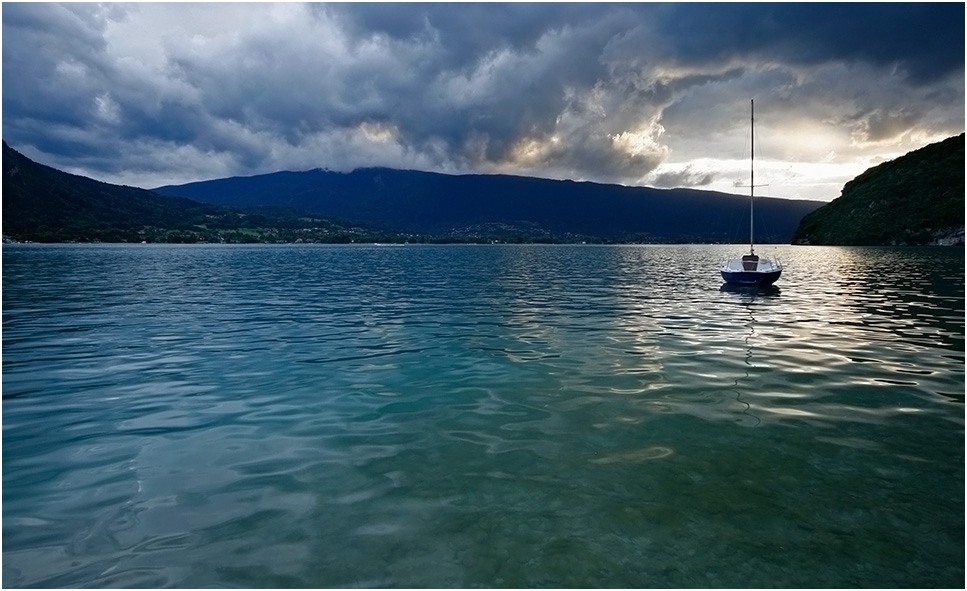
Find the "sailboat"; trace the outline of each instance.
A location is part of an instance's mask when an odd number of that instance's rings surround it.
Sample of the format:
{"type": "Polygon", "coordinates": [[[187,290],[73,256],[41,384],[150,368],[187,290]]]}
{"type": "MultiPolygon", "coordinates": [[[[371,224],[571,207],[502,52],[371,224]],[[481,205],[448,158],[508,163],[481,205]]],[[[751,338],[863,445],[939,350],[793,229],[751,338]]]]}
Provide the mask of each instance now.
{"type": "Polygon", "coordinates": [[[729,260],[721,268],[721,275],[725,282],[732,285],[747,286],[770,286],[781,276],[782,267],[778,260],[773,260],[756,254],[754,248],[754,148],[754,100],[751,100],[751,109],[752,140],[750,176],[750,246],[749,253],[729,260]]]}

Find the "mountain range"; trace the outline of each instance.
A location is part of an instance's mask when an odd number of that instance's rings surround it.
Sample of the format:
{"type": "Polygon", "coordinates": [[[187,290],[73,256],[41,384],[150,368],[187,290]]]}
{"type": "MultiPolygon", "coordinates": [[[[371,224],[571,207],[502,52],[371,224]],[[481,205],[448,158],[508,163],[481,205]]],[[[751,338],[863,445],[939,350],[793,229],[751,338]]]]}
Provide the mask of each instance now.
{"type": "MultiPolygon", "coordinates": [[[[749,197],[685,189],[668,190],[501,175],[451,175],[380,168],[359,169],[348,173],[314,170],[229,178],[147,190],[108,184],[36,163],[3,142],[3,233],[8,239],[44,242],[100,241],[107,242],[331,242],[369,241],[452,242],[506,241],[511,242],[744,242],[748,234],[749,197]]],[[[788,243],[801,218],[822,203],[763,198],[756,200],[757,242],[788,243]]]]}
{"type": "MultiPolygon", "coordinates": [[[[741,243],[748,239],[749,197],[690,189],[658,189],[502,175],[453,175],[382,168],[365,168],[346,173],[318,169],[212,180],[147,190],[105,183],[35,163],[3,142],[3,234],[5,239],[44,242],[510,242],[741,243]]],[[[811,244],[964,244],[964,137],[963,133],[872,168],[845,185],[842,195],[831,203],[758,197],[755,202],[756,242],[811,244]]]]}
{"type": "Polygon", "coordinates": [[[166,197],[144,189],[110,184],[68,173],[35,162],[11,148],[4,141],[2,154],[3,176],[2,228],[4,240],[40,242],[298,242],[402,241],[405,237],[375,229],[346,226],[299,212],[271,209],[249,210],[216,206],[187,199],[166,197]]]}
{"type": "MultiPolygon", "coordinates": [[[[658,189],[502,175],[453,175],[383,168],[362,168],[345,174],[321,169],[212,180],[154,189],[159,194],[233,207],[284,207],[354,224],[365,224],[397,232],[446,237],[521,240],[540,238],[565,241],[588,240],[614,242],[684,243],[742,242],[748,239],[749,197],[689,189],[658,189]]],[[[758,243],[788,243],[803,216],[823,204],[813,201],[758,198],[755,204],[758,243]]]]}

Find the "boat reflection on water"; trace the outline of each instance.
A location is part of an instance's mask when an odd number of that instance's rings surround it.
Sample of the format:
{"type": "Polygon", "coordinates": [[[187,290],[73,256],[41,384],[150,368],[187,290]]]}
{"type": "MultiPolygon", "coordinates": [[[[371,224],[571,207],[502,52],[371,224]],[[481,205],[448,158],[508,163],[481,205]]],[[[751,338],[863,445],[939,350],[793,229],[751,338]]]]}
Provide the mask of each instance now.
{"type": "MultiPolygon", "coordinates": [[[[779,296],[781,292],[780,288],[774,285],[763,286],[723,283],[720,288],[720,292],[727,293],[733,293],[743,295],[751,296],[753,300],[758,296],[779,296]]],[[[742,302],[745,304],[751,303],[752,299],[748,302],[742,302]]]]}
{"type": "Polygon", "coordinates": [[[755,413],[751,404],[743,398],[743,390],[750,392],[753,379],[750,370],[754,367],[753,360],[753,340],[757,336],[756,327],[757,322],[754,313],[754,304],[757,299],[771,299],[780,295],[781,289],[773,285],[743,285],[724,283],[719,292],[737,294],[740,298],[738,304],[746,309],[747,319],[744,325],[746,329],[744,336],[744,375],[735,377],[732,390],[735,394],[735,400],[744,407],[742,414],[751,418],[755,422],[750,425],[755,428],[761,424],[761,418],[755,413]]]}

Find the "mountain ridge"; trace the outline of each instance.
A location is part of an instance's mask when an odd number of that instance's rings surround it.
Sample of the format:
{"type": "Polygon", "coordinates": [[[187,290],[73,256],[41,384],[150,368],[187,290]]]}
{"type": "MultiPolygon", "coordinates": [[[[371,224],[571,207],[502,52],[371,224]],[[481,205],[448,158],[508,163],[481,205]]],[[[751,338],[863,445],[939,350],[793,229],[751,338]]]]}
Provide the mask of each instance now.
{"type": "MultiPolygon", "coordinates": [[[[701,242],[730,241],[721,218],[716,232],[709,232],[704,221],[695,217],[697,207],[709,206],[719,218],[733,210],[732,238],[747,233],[747,198],[699,191],[647,189],[501,175],[447,175],[373,167],[342,174],[318,169],[306,172],[281,171],[264,175],[215,180],[222,188],[240,183],[254,197],[247,201],[233,198],[234,207],[160,194],[151,190],[111,184],[69,173],[32,161],[3,142],[3,228],[4,240],[46,242],[607,242],[701,242]],[[316,183],[304,184],[308,174],[342,182],[328,185],[331,203],[341,204],[342,209],[324,215],[300,210],[301,200],[314,198],[320,190],[316,183]],[[294,182],[285,199],[264,202],[264,194],[278,195],[278,179],[294,182]],[[693,202],[690,211],[668,195],[685,196],[693,202]],[[360,181],[374,199],[360,203],[360,181]],[[260,186],[267,180],[275,189],[260,186]],[[496,191],[500,199],[487,199],[496,191]]],[[[788,233],[803,212],[782,207],[772,213],[788,233]]],[[[821,205],[817,202],[803,202],[798,205],[808,211],[821,205]]],[[[770,209],[759,206],[759,217],[770,209]]],[[[228,191],[238,197],[238,188],[228,191]]]]}
{"type": "Polygon", "coordinates": [[[235,210],[180,198],[173,199],[142,188],[116,185],[69,173],[35,162],[13,149],[3,141],[3,241],[60,242],[290,242],[294,241],[339,242],[406,239],[401,236],[365,228],[345,227],[327,220],[276,210],[235,210]]]}
{"type": "MultiPolygon", "coordinates": [[[[552,242],[743,242],[748,232],[748,196],[691,189],[661,189],[509,175],[462,174],[456,175],[379,167],[336,172],[321,168],[225,178],[149,189],[109,184],[35,163],[3,142],[3,236],[34,241],[277,241],[349,242],[354,240],[463,242],[474,241],[552,242]]],[[[846,184],[839,198],[829,203],[759,197],[756,201],[756,243],[869,245],[892,244],[964,244],[964,133],[870,168],[846,184]]]]}
{"type": "Polygon", "coordinates": [[[965,181],[965,135],[963,133],[909,152],[897,158],[872,167],[845,184],[840,197],[804,216],[792,239],[793,244],[834,245],[964,245],[965,181]]]}
{"type": "MultiPolygon", "coordinates": [[[[372,224],[395,231],[440,234],[460,233],[482,225],[540,228],[557,236],[588,236],[609,241],[644,242],[743,242],[748,236],[748,197],[693,189],[659,189],[509,175],[464,174],[458,175],[378,167],[339,173],[318,168],[302,172],[286,171],[158,187],[153,190],[164,195],[185,197],[208,203],[231,206],[270,206],[294,208],[348,222],[372,224]]],[[[803,215],[821,206],[821,202],[763,197],[756,200],[757,242],[787,243],[803,215]]]]}

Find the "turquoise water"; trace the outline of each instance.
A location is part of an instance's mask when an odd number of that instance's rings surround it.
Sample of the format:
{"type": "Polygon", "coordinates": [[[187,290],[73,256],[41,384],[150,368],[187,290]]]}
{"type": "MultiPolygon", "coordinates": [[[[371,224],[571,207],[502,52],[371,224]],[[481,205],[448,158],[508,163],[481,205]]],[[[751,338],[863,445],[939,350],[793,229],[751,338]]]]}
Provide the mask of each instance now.
{"type": "Polygon", "coordinates": [[[3,586],[8,587],[962,587],[964,583],[964,250],[765,247],[788,267],[774,290],[723,290],[717,268],[734,250],[716,246],[214,246],[4,245],[3,252],[3,586]]]}

